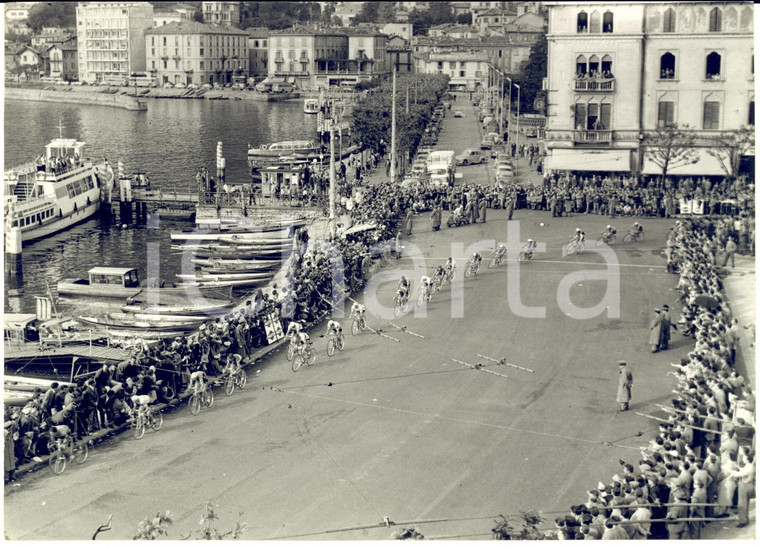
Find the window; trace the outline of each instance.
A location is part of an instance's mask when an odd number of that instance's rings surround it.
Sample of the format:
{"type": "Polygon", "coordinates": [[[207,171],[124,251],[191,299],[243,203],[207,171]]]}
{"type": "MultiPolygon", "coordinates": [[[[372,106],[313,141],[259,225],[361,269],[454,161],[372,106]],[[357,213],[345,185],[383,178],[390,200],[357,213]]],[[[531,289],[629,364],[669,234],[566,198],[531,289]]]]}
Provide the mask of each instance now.
{"type": "Polygon", "coordinates": [[[165,60],[163,60],[163,68],[166,69],[167,69],[167,61],[165,60]]]}
{"type": "Polygon", "coordinates": [[[722,29],[722,12],[720,8],[716,7],[710,11],[709,20],[709,32],[720,32],[722,29]]]}
{"type": "Polygon", "coordinates": [[[595,77],[598,76],[600,65],[599,59],[597,55],[592,55],[589,60],[588,70],[591,77],[595,77]]]}
{"type": "Polygon", "coordinates": [[[663,32],[675,32],[675,28],[676,18],[674,9],[669,8],[664,12],[663,25],[663,32]]]}
{"type": "Polygon", "coordinates": [[[675,126],[674,119],[674,113],[675,103],[672,101],[660,101],[658,104],[658,113],[657,126],[658,128],[673,127],[675,126]]]}
{"type": "Polygon", "coordinates": [[[660,79],[675,79],[675,56],[669,52],[662,55],[660,59],[660,79]]]}
{"type": "Polygon", "coordinates": [[[703,129],[708,130],[715,130],[720,129],[719,124],[720,103],[716,101],[707,101],[704,103],[703,122],[703,129]]]}
{"type": "Polygon", "coordinates": [[[715,52],[711,52],[706,59],[706,79],[720,79],[721,73],[721,55],[715,52]]]}
{"type": "Polygon", "coordinates": [[[608,11],[603,14],[603,22],[602,33],[613,33],[613,14],[608,11]]]}
{"type": "Polygon", "coordinates": [[[589,130],[609,130],[611,127],[611,104],[605,103],[575,103],[575,128],[580,131],[589,130]]]}
{"type": "Polygon", "coordinates": [[[581,33],[583,32],[587,32],[588,28],[588,16],[586,12],[582,11],[577,15],[577,32],[581,33]]]}
{"type": "Polygon", "coordinates": [[[601,67],[603,77],[609,78],[613,77],[612,70],[612,58],[608,55],[604,55],[602,58],[601,67]]]}
{"type": "Polygon", "coordinates": [[[753,100],[749,102],[748,119],[748,125],[753,126],[755,125],[755,119],[754,121],[755,113],[754,114],[755,106],[755,101],[753,100]]]}
{"type": "Polygon", "coordinates": [[[440,69],[444,68],[443,67],[443,62],[438,62],[437,64],[437,68],[440,69]]]}
{"type": "Polygon", "coordinates": [[[464,78],[465,76],[465,72],[464,70],[460,70],[459,75],[460,77],[464,78]]]}
{"type": "Polygon", "coordinates": [[[599,33],[601,29],[600,28],[600,17],[598,12],[595,11],[591,13],[590,20],[589,33],[599,33]]]}
{"type": "Polygon", "coordinates": [[[585,76],[587,72],[587,60],[584,55],[579,55],[576,60],[576,75],[580,77],[581,76],[585,76]]]}
{"type": "Polygon", "coordinates": [[[449,62],[449,68],[451,69],[455,69],[456,67],[456,62],[449,62]]]}
{"type": "Polygon", "coordinates": [[[167,39],[164,35],[163,40],[163,46],[166,46],[167,44],[167,39]]]}

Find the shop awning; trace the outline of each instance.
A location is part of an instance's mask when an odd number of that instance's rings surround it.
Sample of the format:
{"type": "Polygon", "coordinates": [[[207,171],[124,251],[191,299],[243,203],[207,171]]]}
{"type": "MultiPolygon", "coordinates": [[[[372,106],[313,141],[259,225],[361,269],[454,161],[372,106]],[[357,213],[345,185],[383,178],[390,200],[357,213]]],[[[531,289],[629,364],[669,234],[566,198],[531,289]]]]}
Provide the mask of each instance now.
{"type": "Polygon", "coordinates": [[[597,150],[553,149],[545,162],[545,168],[550,170],[559,171],[571,170],[576,171],[631,172],[630,150],[597,150]]]}
{"type": "MultiPolygon", "coordinates": [[[[681,176],[725,176],[726,173],[718,159],[703,149],[697,149],[693,152],[698,159],[695,163],[691,163],[684,165],[677,165],[682,163],[676,162],[677,167],[669,167],[668,171],[668,175],[681,176]]],[[[662,168],[647,157],[646,151],[643,152],[643,158],[642,174],[653,175],[660,175],[662,172],[662,168]]],[[[726,159],[726,166],[730,165],[726,159]]]]}

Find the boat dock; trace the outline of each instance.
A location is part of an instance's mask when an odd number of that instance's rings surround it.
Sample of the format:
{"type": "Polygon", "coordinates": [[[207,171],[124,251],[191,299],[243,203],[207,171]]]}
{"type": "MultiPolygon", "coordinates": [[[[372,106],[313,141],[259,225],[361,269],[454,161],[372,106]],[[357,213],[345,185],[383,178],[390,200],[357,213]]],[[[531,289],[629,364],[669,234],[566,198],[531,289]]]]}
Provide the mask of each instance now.
{"type": "Polygon", "coordinates": [[[122,348],[83,344],[69,344],[61,346],[52,347],[50,346],[42,347],[37,343],[14,343],[4,345],[4,356],[5,360],[15,359],[68,356],[82,358],[90,358],[98,360],[119,361],[129,360],[130,352],[122,348]]]}

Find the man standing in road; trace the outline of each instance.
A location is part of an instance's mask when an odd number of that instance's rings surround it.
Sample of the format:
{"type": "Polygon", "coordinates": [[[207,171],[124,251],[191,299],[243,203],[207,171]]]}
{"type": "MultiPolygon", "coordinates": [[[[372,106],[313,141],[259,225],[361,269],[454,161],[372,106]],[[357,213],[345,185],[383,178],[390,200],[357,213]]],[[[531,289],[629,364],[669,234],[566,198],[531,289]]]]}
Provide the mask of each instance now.
{"type": "Polygon", "coordinates": [[[631,391],[633,383],[633,376],[631,372],[627,367],[627,362],[620,360],[619,365],[620,369],[619,374],[619,379],[617,395],[617,402],[620,403],[620,411],[627,411],[629,408],[629,403],[631,399],[631,391]]]}
{"type": "Polygon", "coordinates": [[[663,320],[660,308],[654,309],[655,315],[649,326],[650,330],[649,343],[651,347],[651,352],[655,353],[659,351],[662,340],[662,332],[661,325],[663,320]]]}
{"type": "Polygon", "coordinates": [[[431,216],[432,228],[434,231],[438,231],[440,229],[442,213],[441,209],[439,205],[435,205],[432,212],[431,216]]]}
{"type": "Polygon", "coordinates": [[[677,330],[677,328],[671,321],[669,309],[669,305],[665,304],[662,308],[660,347],[661,350],[666,350],[669,348],[670,336],[670,330],[672,329],[677,330]]]}

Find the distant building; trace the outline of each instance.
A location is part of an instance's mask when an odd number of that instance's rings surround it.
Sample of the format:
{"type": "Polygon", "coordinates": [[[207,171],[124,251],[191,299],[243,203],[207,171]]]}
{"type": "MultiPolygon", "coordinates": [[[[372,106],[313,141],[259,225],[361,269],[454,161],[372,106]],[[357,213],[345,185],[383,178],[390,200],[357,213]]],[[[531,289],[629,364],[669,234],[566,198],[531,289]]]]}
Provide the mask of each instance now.
{"type": "Polygon", "coordinates": [[[409,73],[414,72],[414,62],[413,49],[407,41],[398,36],[390,36],[387,41],[388,65],[391,71],[395,70],[398,73],[409,73]]]}
{"type": "Polygon", "coordinates": [[[227,26],[212,25],[191,21],[183,21],[149,29],[145,33],[147,69],[158,80],[159,84],[224,84],[237,82],[246,83],[249,63],[248,34],[244,31],[227,26]]]}
{"type": "Polygon", "coordinates": [[[188,4],[179,3],[175,4],[171,4],[167,6],[164,6],[164,9],[171,10],[178,13],[182,16],[184,20],[194,21],[196,15],[200,10],[196,7],[188,4]]]}
{"type": "Polygon", "coordinates": [[[10,2],[4,5],[4,10],[5,22],[7,27],[11,27],[19,23],[26,22],[29,16],[29,10],[38,2],[10,2]]]}
{"type": "Polygon", "coordinates": [[[175,11],[163,9],[159,10],[158,9],[154,11],[153,18],[153,27],[163,26],[172,23],[177,23],[181,22],[184,18],[180,13],[175,11]]]}
{"type": "Polygon", "coordinates": [[[340,18],[343,27],[347,27],[351,25],[352,21],[361,10],[363,2],[339,2],[335,9],[334,16],[340,18]]]}
{"type": "Polygon", "coordinates": [[[203,2],[202,7],[203,19],[204,23],[231,26],[239,25],[241,20],[240,6],[240,2],[203,2]]]}
{"type": "Polygon", "coordinates": [[[79,79],[88,83],[98,82],[119,84],[125,82],[131,73],[142,72],[146,70],[145,33],[153,25],[153,5],[143,2],[81,2],[77,8],[77,30],[79,65],[79,79]]]}
{"type": "Polygon", "coordinates": [[[305,89],[325,88],[343,83],[353,84],[389,74],[390,69],[387,54],[387,35],[371,29],[353,29],[334,28],[325,30],[306,27],[298,27],[279,31],[272,31],[269,44],[269,77],[280,77],[305,89]]]}
{"type": "Polygon", "coordinates": [[[407,43],[411,41],[413,34],[413,26],[408,23],[389,23],[384,25],[380,25],[378,29],[380,32],[389,36],[398,36],[404,39],[407,43]]]}
{"type": "Polygon", "coordinates": [[[415,59],[415,69],[416,73],[431,74],[443,74],[450,76],[449,87],[453,90],[463,90],[473,91],[479,87],[485,85],[488,74],[488,59],[485,53],[481,51],[452,51],[446,52],[429,53],[415,59]]]}
{"type": "Polygon", "coordinates": [[[697,139],[694,162],[671,166],[669,174],[725,176],[717,159],[706,153],[712,139],[729,131],[754,123],[754,7],[752,3],[732,2],[608,2],[604,4],[548,2],[549,11],[546,144],[548,155],[545,168],[556,170],[618,171],[657,174],[662,170],[646,157],[649,132],[663,127],[688,125],[697,139]]]}
{"type": "Polygon", "coordinates": [[[49,65],[49,71],[48,75],[53,78],[60,78],[69,81],[78,79],[78,69],[77,46],[76,40],[71,40],[61,43],[55,43],[49,46],[47,53],[49,65]]]}
{"type": "Polygon", "coordinates": [[[249,77],[258,80],[265,78],[268,74],[269,46],[269,35],[271,31],[263,26],[258,28],[249,28],[244,31],[248,34],[248,67],[249,77]]]}
{"type": "Polygon", "coordinates": [[[415,58],[419,58],[431,53],[468,52],[482,53],[489,63],[508,74],[515,74],[519,72],[522,64],[528,59],[532,43],[513,40],[511,36],[492,36],[466,39],[460,38],[438,37],[434,38],[426,37],[416,37],[412,44],[414,51],[415,58]]]}
{"type": "Polygon", "coordinates": [[[38,48],[43,48],[55,42],[64,42],[76,37],[72,33],[65,29],[57,29],[46,28],[42,33],[32,36],[31,41],[31,46],[38,48]]]}
{"type": "Polygon", "coordinates": [[[512,10],[495,9],[491,9],[480,12],[477,16],[473,16],[473,25],[477,27],[481,36],[488,36],[492,34],[504,34],[504,30],[509,23],[512,23],[517,16],[516,12],[512,10]]]}
{"type": "Polygon", "coordinates": [[[450,23],[443,24],[431,27],[428,32],[428,37],[435,38],[477,38],[479,35],[479,30],[477,27],[469,25],[461,25],[450,23]]]}
{"type": "Polygon", "coordinates": [[[37,80],[46,74],[48,67],[48,58],[46,52],[28,45],[18,50],[15,55],[16,65],[19,69],[23,70],[26,75],[27,79],[33,80],[37,80]]]}

